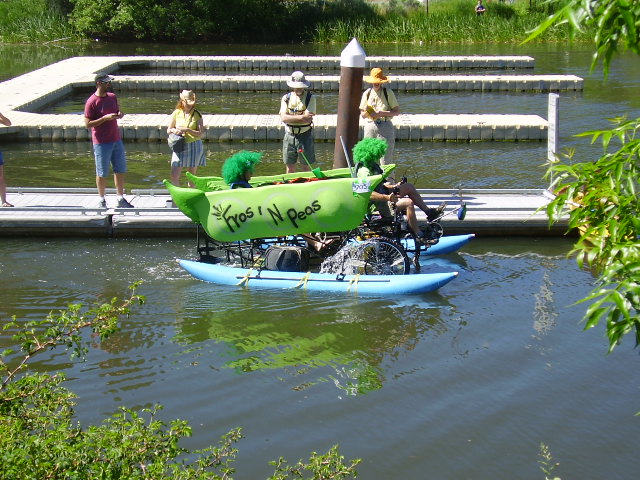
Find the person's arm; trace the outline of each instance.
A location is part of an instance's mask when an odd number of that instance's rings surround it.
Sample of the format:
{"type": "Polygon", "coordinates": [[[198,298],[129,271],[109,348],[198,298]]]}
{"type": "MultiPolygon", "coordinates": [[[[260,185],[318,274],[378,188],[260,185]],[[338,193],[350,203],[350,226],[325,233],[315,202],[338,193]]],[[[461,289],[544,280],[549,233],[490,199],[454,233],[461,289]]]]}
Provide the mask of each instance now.
{"type": "Polygon", "coordinates": [[[359,108],[361,112],[361,117],[366,119],[367,118],[372,118],[371,114],[373,111],[372,107],[370,107],[367,103],[367,92],[370,90],[368,89],[363,92],[360,103],[359,108]]]}
{"type": "Polygon", "coordinates": [[[314,114],[307,110],[301,115],[294,115],[285,113],[281,113],[280,116],[283,123],[291,125],[307,125],[313,122],[314,114]]]}
{"type": "Polygon", "coordinates": [[[286,95],[281,99],[280,117],[282,122],[289,125],[307,125],[313,123],[313,118],[315,114],[306,109],[302,115],[294,114],[288,114],[287,111],[288,108],[285,99],[286,95]]]}
{"type": "Polygon", "coordinates": [[[399,106],[394,106],[391,110],[383,111],[376,112],[372,114],[371,115],[372,118],[389,117],[394,117],[400,114],[400,110],[399,106]]]}
{"type": "MultiPolygon", "coordinates": [[[[198,118],[196,129],[193,129],[188,126],[175,128],[173,130],[177,130],[179,134],[183,135],[188,133],[191,136],[195,138],[200,138],[203,134],[204,131],[202,115],[198,115],[199,119],[198,118]]],[[[174,123],[175,126],[175,120],[174,123]]]]}
{"type": "Polygon", "coordinates": [[[0,123],[1,123],[6,126],[11,126],[11,121],[5,116],[1,113],[0,114],[0,123]]]}
{"type": "Polygon", "coordinates": [[[85,105],[84,116],[85,124],[86,128],[94,128],[99,126],[108,121],[113,121],[121,118],[125,115],[120,111],[119,106],[116,99],[116,105],[117,113],[109,113],[102,116],[98,118],[92,118],[92,104],[90,99],[85,105]]]}
{"type": "Polygon", "coordinates": [[[175,111],[171,116],[170,122],[167,128],[167,134],[180,134],[180,130],[176,128],[176,120],[175,111]]]}
{"type": "Polygon", "coordinates": [[[374,202],[385,201],[387,201],[393,203],[397,203],[398,199],[397,195],[393,192],[389,194],[384,194],[374,191],[371,193],[370,200],[374,202]]]}
{"type": "Polygon", "coordinates": [[[107,114],[97,119],[92,120],[85,116],[85,126],[88,128],[94,128],[106,122],[116,120],[122,118],[123,114],[120,112],[114,113],[107,114]]]}
{"type": "Polygon", "coordinates": [[[387,89],[388,102],[389,106],[389,110],[377,112],[379,117],[394,117],[400,115],[400,108],[394,92],[390,89],[387,89]]]}

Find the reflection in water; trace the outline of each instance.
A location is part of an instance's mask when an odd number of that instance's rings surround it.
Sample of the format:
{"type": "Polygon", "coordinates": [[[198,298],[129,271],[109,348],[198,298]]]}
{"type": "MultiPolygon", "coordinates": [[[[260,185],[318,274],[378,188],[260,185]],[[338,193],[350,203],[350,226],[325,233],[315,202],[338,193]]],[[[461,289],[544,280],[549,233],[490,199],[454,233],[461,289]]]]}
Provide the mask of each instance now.
{"type": "Polygon", "coordinates": [[[384,300],[335,299],[295,292],[275,292],[276,296],[254,291],[235,292],[228,299],[236,302],[203,313],[195,318],[186,313],[177,326],[176,341],[186,345],[199,344],[211,339],[224,344],[226,348],[218,357],[223,367],[233,369],[240,374],[265,370],[277,370],[298,380],[293,389],[302,390],[320,382],[330,381],[348,394],[353,395],[379,389],[385,380],[382,363],[385,358],[398,356],[401,352],[411,350],[427,331],[442,332],[447,330],[440,320],[440,312],[448,303],[437,295],[413,298],[411,304],[395,303],[384,300]]]}
{"type": "Polygon", "coordinates": [[[540,335],[546,335],[555,325],[557,314],[554,304],[554,297],[550,282],[550,278],[548,272],[545,272],[543,276],[543,280],[540,285],[540,289],[538,293],[534,294],[535,302],[535,306],[533,320],[533,329],[540,335]]]}

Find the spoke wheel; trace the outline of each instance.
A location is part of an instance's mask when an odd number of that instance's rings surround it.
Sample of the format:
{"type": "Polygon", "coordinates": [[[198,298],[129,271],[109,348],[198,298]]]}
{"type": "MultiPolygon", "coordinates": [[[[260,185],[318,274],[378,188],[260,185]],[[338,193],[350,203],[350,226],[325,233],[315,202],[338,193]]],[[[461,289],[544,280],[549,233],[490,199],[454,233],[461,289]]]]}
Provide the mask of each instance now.
{"type": "Polygon", "coordinates": [[[410,261],[403,247],[390,240],[382,238],[374,238],[366,241],[361,244],[358,252],[359,260],[361,260],[364,273],[368,275],[399,275],[408,274],[410,270],[410,261]]]}

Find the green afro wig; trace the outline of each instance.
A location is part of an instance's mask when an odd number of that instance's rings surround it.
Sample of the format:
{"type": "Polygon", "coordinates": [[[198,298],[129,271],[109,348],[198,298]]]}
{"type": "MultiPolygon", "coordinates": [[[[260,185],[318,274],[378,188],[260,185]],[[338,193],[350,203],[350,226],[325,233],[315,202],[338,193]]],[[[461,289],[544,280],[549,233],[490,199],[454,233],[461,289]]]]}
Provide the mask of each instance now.
{"type": "Polygon", "coordinates": [[[372,164],[377,163],[385,154],[387,150],[387,143],[385,140],[377,138],[365,138],[358,142],[353,149],[353,156],[355,164],[362,163],[366,168],[371,169],[372,164]]]}
{"type": "Polygon", "coordinates": [[[222,175],[224,180],[228,185],[245,179],[245,172],[249,171],[249,172],[253,173],[255,167],[260,161],[262,154],[257,152],[245,151],[241,151],[228,158],[224,163],[222,169],[222,175]]]}

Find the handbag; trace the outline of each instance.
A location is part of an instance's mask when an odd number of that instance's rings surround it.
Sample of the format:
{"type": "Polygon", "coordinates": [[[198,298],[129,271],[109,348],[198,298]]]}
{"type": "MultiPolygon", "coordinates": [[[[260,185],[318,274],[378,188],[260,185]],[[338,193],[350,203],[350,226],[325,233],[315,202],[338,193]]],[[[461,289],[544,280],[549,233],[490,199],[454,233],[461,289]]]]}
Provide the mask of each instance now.
{"type": "Polygon", "coordinates": [[[169,133],[167,141],[169,146],[171,150],[175,153],[180,153],[184,150],[185,146],[185,140],[184,136],[178,135],[173,133],[169,133]]]}

